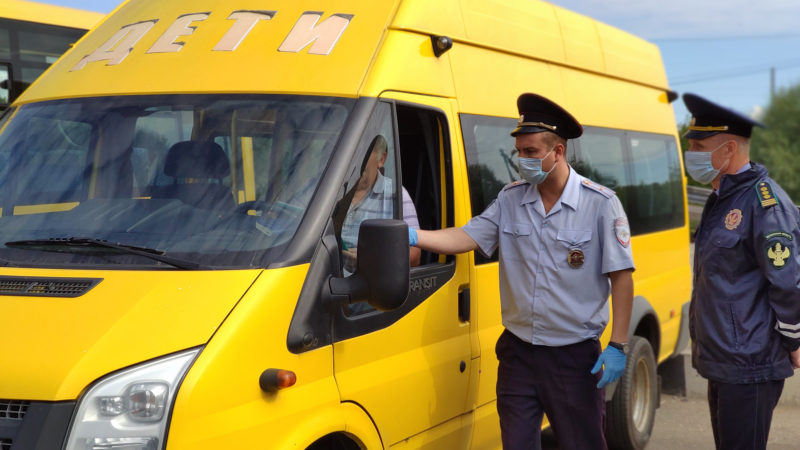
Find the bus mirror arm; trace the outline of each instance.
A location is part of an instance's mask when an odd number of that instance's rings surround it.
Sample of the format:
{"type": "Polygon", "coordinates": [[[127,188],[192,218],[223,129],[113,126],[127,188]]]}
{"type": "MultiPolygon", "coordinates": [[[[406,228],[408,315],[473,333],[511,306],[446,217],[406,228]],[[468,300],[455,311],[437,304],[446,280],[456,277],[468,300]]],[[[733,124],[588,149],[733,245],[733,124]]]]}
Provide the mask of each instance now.
{"type": "Polygon", "coordinates": [[[404,221],[388,219],[370,219],[364,221],[359,228],[357,270],[352,276],[345,278],[333,277],[329,279],[330,297],[333,302],[352,303],[366,301],[374,308],[385,311],[397,309],[406,301],[409,289],[409,267],[408,226],[404,221]]]}

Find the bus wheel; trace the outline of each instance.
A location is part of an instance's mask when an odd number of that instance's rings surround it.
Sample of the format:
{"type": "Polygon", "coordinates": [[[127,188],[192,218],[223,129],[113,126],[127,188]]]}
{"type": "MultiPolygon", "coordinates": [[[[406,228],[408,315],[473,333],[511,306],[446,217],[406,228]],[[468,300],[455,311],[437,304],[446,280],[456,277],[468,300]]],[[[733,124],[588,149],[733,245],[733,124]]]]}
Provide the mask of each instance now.
{"type": "Polygon", "coordinates": [[[657,369],[653,351],[649,342],[644,338],[637,336],[633,336],[630,341],[626,368],[619,380],[612,400],[607,402],[606,437],[609,448],[615,449],[636,450],[645,448],[651,434],[654,423],[657,404],[657,369]]]}

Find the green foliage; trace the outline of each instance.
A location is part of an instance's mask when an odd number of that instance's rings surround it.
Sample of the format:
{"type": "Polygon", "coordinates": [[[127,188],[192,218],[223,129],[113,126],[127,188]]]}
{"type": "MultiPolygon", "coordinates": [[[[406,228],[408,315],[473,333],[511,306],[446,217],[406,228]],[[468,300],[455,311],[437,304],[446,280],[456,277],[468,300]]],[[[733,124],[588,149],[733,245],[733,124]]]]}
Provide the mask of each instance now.
{"type": "Polygon", "coordinates": [[[778,91],[766,111],[762,122],[766,125],[765,129],[755,128],[751,141],[751,159],[765,165],[769,170],[770,176],[775,179],[797,204],[800,199],[800,179],[797,175],[800,171],[800,85],[778,91]]]}

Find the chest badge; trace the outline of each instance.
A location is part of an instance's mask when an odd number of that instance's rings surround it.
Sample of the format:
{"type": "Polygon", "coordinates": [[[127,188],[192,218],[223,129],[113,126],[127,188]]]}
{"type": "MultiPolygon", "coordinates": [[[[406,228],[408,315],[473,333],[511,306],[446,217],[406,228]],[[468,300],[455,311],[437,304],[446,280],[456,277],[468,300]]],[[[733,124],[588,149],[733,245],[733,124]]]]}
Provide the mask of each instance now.
{"type": "Polygon", "coordinates": [[[726,229],[731,230],[735,230],[740,224],[742,220],[742,213],[740,209],[732,209],[727,215],[724,222],[726,229]]]}
{"type": "Polygon", "coordinates": [[[584,263],[584,253],[579,248],[574,248],[569,250],[567,257],[567,261],[570,267],[574,269],[577,269],[582,267],[584,263]]]}
{"type": "Polygon", "coordinates": [[[773,246],[768,247],[767,254],[768,257],[771,261],[774,267],[779,269],[784,267],[786,263],[786,259],[790,257],[791,253],[790,247],[786,246],[783,246],[780,242],[776,242],[773,246]]]}

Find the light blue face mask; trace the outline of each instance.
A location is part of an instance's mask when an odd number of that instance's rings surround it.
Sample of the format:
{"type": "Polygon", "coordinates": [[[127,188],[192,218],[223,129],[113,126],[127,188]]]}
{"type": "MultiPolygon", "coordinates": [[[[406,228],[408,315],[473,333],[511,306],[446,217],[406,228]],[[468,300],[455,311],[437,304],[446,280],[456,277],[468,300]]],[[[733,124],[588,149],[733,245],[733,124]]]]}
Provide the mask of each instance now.
{"type": "Polygon", "coordinates": [[[721,169],[714,169],[711,159],[711,154],[728,143],[726,141],[713,150],[705,152],[697,151],[687,151],[684,155],[684,161],[686,170],[690,177],[699,183],[704,184],[710,184],[717,176],[721,169]]]}
{"type": "Polygon", "coordinates": [[[553,149],[542,158],[527,158],[519,157],[519,171],[521,178],[533,185],[538,185],[545,181],[550,172],[556,167],[554,163],[550,171],[544,172],[542,169],[543,160],[547,158],[553,151],[553,149]]]}

